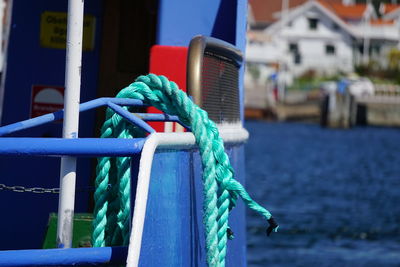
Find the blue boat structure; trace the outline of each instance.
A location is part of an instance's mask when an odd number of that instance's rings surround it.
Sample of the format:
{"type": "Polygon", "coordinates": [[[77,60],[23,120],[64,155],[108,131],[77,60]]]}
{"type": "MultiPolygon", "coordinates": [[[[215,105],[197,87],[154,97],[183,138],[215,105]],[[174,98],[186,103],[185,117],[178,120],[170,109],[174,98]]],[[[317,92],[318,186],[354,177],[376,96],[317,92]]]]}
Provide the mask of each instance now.
{"type": "Polygon", "coordinates": [[[6,56],[0,92],[0,206],[2,211],[0,249],[0,266],[80,266],[107,265],[150,266],[246,266],[245,204],[265,217],[268,235],[279,228],[270,213],[251,199],[242,185],[245,181],[244,146],[249,134],[243,127],[243,55],[245,44],[247,1],[176,1],[110,1],[78,0],[58,1],[43,0],[32,3],[16,0],[7,2],[7,29],[6,56]],[[77,234],[77,216],[84,213],[91,227],[77,234]],[[51,218],[57,218],[56,232],[52,233],[51,218]],[[55,245],[42,245],[50,239],[55,245]]]}

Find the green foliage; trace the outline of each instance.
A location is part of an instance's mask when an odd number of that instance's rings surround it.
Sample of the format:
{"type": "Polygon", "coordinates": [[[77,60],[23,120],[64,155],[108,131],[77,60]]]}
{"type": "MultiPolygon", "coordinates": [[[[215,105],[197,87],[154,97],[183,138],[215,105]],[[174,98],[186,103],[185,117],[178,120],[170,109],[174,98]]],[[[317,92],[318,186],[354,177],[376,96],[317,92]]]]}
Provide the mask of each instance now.
{"type": "Polygon", "coordinates": [[[400,69],[400,50],[393,48],[393,50],[392,48],[388,54],[389,65],[389,69],[393,70],[397,70],[400,69]]]}
{"type": "Polygon", "coordinates": [[[247,65],[247,69],[251,76],[254,80],[258,80],[260,76],[261,73],[260,72],[258,65],[253,63],[248,63],[247,65]]]}
{"type": "Polygon", "coordinates": [[[366,64],[355,66],[355,72],[361,76],[365,76],[370,78],[371,80],[376,81],[388,83],[393,83],[400,84],[400,50],[394,48],[387,54],[388,60],[388,68],[383,68],[379,67],[379,65],[372,61],[366,64]]]}
{"type": "Polygon", "coordinates": [[[319,90],[321,83],[327,81],[332,81],[340,79],[341,75],[341,74],[332,75],[330,76],[318,75],[316,71],[314,70],[308,70],[296,79],[294,81],[292,85],[287,89],[292,90],[304,90],[306,91],[319,90]]]}

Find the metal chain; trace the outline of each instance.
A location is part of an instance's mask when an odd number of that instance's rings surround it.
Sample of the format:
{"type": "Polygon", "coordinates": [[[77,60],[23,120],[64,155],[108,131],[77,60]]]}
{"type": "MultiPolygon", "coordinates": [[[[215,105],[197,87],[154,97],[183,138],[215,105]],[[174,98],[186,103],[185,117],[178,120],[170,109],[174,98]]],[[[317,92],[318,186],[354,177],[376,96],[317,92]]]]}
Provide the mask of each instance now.
{"type": "MultiPolygon", "coordinates": [[[[32,188],[21,186],[15,185],[17,186],[8,186],[4,184],[0,184],[0,191],[5,190],[11,191],[13,192],[24,193],[26,192],[40,194],[48,193],[53,194],[59,194],[60,190],[59,188],[50,188],[32,187],[32,188]]],[[[77,192],[87,192],[94,191],[94,187],[86,187],[84,188],[79,188],[78,187],[77,192]]]]}
{"type": "Polygon", "coordinates": [[[5,190],[22,193],[23,192],[27,192],[40,194],[47,193],[58,194],[59,192],[59,188],[46,188],[36,187],[30,188],[22,186],[17,186],[19,185],[13,186],[8,186],[4,184],[0,184],[0,192],[1,190],[5,190]]]}

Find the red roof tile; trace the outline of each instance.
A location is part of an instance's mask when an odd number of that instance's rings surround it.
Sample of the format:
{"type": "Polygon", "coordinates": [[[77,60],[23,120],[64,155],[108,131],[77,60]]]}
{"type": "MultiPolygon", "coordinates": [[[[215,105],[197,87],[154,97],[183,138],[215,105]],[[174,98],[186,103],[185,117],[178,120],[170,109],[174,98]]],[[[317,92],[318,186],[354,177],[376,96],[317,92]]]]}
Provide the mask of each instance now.
{"type": "MultiPolygon", "coordinates": [[[[282,11],[282,0],[249,0],[250,5],[253,13],[254,19],[257,23],[271,23],[277,20],[273,15],[277,13],[282,11]]],[[[320,3],[340,17],[345,20],[354,19],[361,19],[367,7],[365,4],[345,5],[342,4],[342,0],[318,0],[319,4],[320,3]]],[[[289,0],[289,8],[293,8],[303,4],[310,0],[289,0]]]]}
{"type": "Polygon", "coordinates": [[[393,20],[389,20],[377,19],[373,19],[375,20],[371,20],[370,23],[375,26],[393,25],[396,22],[393,20]]]}
{"type": "Polygon", "coordinates": [[[390,13],[391,12],[399,8],[400,8],[400,5],[398,4],[383,4],[383,10],[381,12],[384,14],[390,13]]]}
{"type": "Polygon", "coordinates": [[[332,3],[329,1],[319,0],[319,4],[320,3],[331,10],[332,11],[338,16],[344,20],[355,19],[361,19],[363,16],[367,8],[367,6],[368,5],[364,4],[344,5],[340,3],[332,3]]]}
{"type": "MultiPolygon", "coordinates": [[[[273,16],[273,14],[281,11],[282,7],[282,0],[249,0],[249,3],[252,9],[255,21],[259,23],[271,23],[277,20],[273,16]]],[[[289,3],[289,7],[292,8],[300,5],[308,1],[306,0],[290,0],[289,3]]]]}

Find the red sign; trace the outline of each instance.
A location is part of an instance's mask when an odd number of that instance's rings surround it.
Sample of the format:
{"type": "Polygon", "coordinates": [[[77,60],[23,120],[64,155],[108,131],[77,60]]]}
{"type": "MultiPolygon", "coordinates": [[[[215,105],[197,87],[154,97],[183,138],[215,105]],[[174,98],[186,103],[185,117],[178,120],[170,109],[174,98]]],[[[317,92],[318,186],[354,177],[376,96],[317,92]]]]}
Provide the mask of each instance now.
{"type": "Polygon", "coordinates": [[[32,85],[31,112],[31,118],[43,115],[48,113],[52,113],[58,110],[63,109],[64,99],[64,87],[56,86],[36,85],[32,85]]]}

